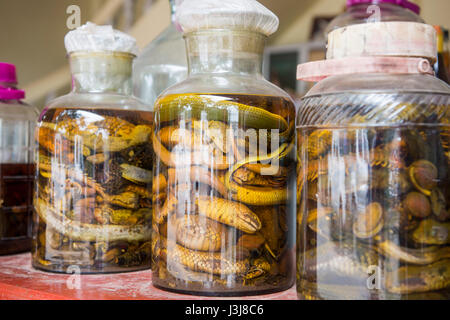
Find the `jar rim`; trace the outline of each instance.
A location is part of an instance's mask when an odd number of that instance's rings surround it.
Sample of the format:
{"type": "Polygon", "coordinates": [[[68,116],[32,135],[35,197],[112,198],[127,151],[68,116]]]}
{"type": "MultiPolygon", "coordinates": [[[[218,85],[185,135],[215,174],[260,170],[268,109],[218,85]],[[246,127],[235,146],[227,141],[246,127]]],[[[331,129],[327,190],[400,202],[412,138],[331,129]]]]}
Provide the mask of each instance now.
{"type": "Polygon", "coordinates": [[[115,56],[119,58],[128,58],[132,59],[136,58],[136,55],[132,53],[128,52],[114,51],[74,51],[67,54],[67,56],[71,58],[83,57],[92,56],[92,57],[99,56],[115,56]]]}

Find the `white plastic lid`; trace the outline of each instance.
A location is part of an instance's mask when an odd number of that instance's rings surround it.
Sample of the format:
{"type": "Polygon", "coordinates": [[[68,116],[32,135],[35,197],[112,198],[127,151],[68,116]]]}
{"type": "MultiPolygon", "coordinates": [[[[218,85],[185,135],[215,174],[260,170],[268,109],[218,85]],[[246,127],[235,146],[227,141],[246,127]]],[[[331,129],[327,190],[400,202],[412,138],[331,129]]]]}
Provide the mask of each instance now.
{"type": "Polygon", "coordinates": [[[177,20],[181,26],[184,33],[210,29],[226,29],[254,31],[269,36],[278,30],[279,20],[277,16],[257,1],[253,0],[185,0],[179,7],[176,14],[177,20]]]}
{"type": "Polygon", "coordinates": [[[138,50],[136,43],[136,39],[120,31],[113,29],[111,25],[99,26],[88,21],[86,24],[68,33],[65,37],[65,46],[68,53],[77,52],[117,52],[130,53],[137,56],[138,50]]]}
{"type": "Polygon", "coordinates": [[[328,42],[327,59],[336,59],[348,57],[373,56],[390,56],[419,57],[428,59],[434,61],[437,55],[437,49],[436,30],[431,26],[426,24],[414,22],[376,22],[371,23],[352,25],[337,29],[329,33],[328,42]]]}

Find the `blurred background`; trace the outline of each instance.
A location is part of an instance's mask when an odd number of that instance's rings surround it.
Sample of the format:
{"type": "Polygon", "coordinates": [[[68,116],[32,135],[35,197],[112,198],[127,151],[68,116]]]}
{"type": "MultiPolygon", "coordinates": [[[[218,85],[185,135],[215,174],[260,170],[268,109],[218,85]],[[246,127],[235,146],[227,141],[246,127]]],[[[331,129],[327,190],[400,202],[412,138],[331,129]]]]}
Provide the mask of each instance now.
{"type": "MultiPolygon", "coordinates": [[[[69,30],[66,24],[69,15],[66,11],[70,5],[77,5],[81,10],[81,24],[90,21],[100,24],[112,24],[116,28],[129,33],[136,37],[140,48],[144,47],[170,24],[170,8],[167,0],[0,0],[0,61],[16,64],[20,85],[27,93],[27,102],[35,104],[41,110],[48,101],[70,90],[70,78],[63,38],[69,30]]],[[[345,10],[345,0],[260,0],[260,2],[277,14],[280,19],[280,29],[269,41],[266,53],[264,72],[267,78],[284,88],[297,98],[301,97],[308,89],[308,85],[295,80],[296,65],[301,62],[323,59],[325,52],[325,39],[322,32],[328,21],[345,10]]],[[[415,0],[422,8],[421,16],[428,23],[450,29],[450,0],[415,0]]]]}

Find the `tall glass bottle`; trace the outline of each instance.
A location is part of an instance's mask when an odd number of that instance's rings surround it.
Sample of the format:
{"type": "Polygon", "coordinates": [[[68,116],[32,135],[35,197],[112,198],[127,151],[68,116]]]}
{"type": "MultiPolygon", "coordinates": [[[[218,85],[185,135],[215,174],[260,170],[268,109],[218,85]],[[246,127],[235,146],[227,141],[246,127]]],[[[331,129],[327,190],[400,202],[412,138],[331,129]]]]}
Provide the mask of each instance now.
{"type": "Polygon", "coordinates": [[[159,182],[154,196],[160,200],[155,205],[153,221],[153,284],[159,288],[193,294],[210,295],[243,295],[273,292],[287,289],[293,284],[295,184],[294,120],[295,114],[294,104],[286,93],[266,81],[262,75],[262,56],[266,39],[278,27],[278,18],[254,0],[206,1],[184,1],[177,15],[185,33],[189,62],[189,75],[187,79],[165,91],[155,104],[155,129],[153,139],[155,153],[154,180],[159,182]]]}
{"type": "Polygon", "coordinates": [[[34,168],[33,159],[34,151],[33,134],[38,113],[37,109],[21,101],[25,96],[24,92],[16,88],[17,83],[15,66],[7,63],[0,63],[0,255],[17,253],[29,250],[31,245],[31,231],[30,227],[32,208],[32,192],[34,177],[34,168]]]}
{"type": "Polygon", "coordinates": [[[166,29],[153,41],[145,48],[135,61],[134,66],[133,77],[134,95],[139,98],[149,106],[153,107],[157,98],[164,90],[177,83],[185,79],[187,75],[187,62],[185,44],[181,32],[177,28],[175,22],[175,15],[177,6],[184,0],[170,0],[172,24],[166,29]]]}
{"type": "Polygon", "coordinates": [[[60,272],[105,273],[138,270],[150,267],[150,227],[152,200],[151,191],[152,147],[150,142],[153,116],[152,112],[145,111],[141,103],[131,97],[131,74],[135,43],[134,39],[111,28],[88,24],[66,35],[66,46],[69,54],[72,77],[72,92],[51,102],[39,119],[37,137],[38,144],[37,179],[34,202],[35,208],[33,238],[33,266],[47,271],[60,272]]]}

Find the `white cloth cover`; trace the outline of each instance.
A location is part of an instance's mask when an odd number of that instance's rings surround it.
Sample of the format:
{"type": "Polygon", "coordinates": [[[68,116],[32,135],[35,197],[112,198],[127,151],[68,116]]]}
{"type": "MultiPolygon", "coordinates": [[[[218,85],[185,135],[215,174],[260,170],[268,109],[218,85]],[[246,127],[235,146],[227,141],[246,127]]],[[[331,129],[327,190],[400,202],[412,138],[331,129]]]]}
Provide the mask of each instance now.
{"type": "Polygon", "coordinates": [[[101,52],[106,51],[130,53],[135,55],[139,52],[134,38],[120,31],[113,29],[111,25],[99,26],[90,22],[89,22],[84,25],[66,34],[65,39],[65,46],[68,53],[75,52],[101,52]]]}
{"type": "Polygon", "coordinates": [[[181,26],[184,33],[187,33],[200,30],[213,29],[227,29],[256,31],[268,36],[274,33],[278,29],[279,23],[278,17],[268,9],[255,0],[184,0],[177,10],[176,15],[177,21],[181,26]]]}

